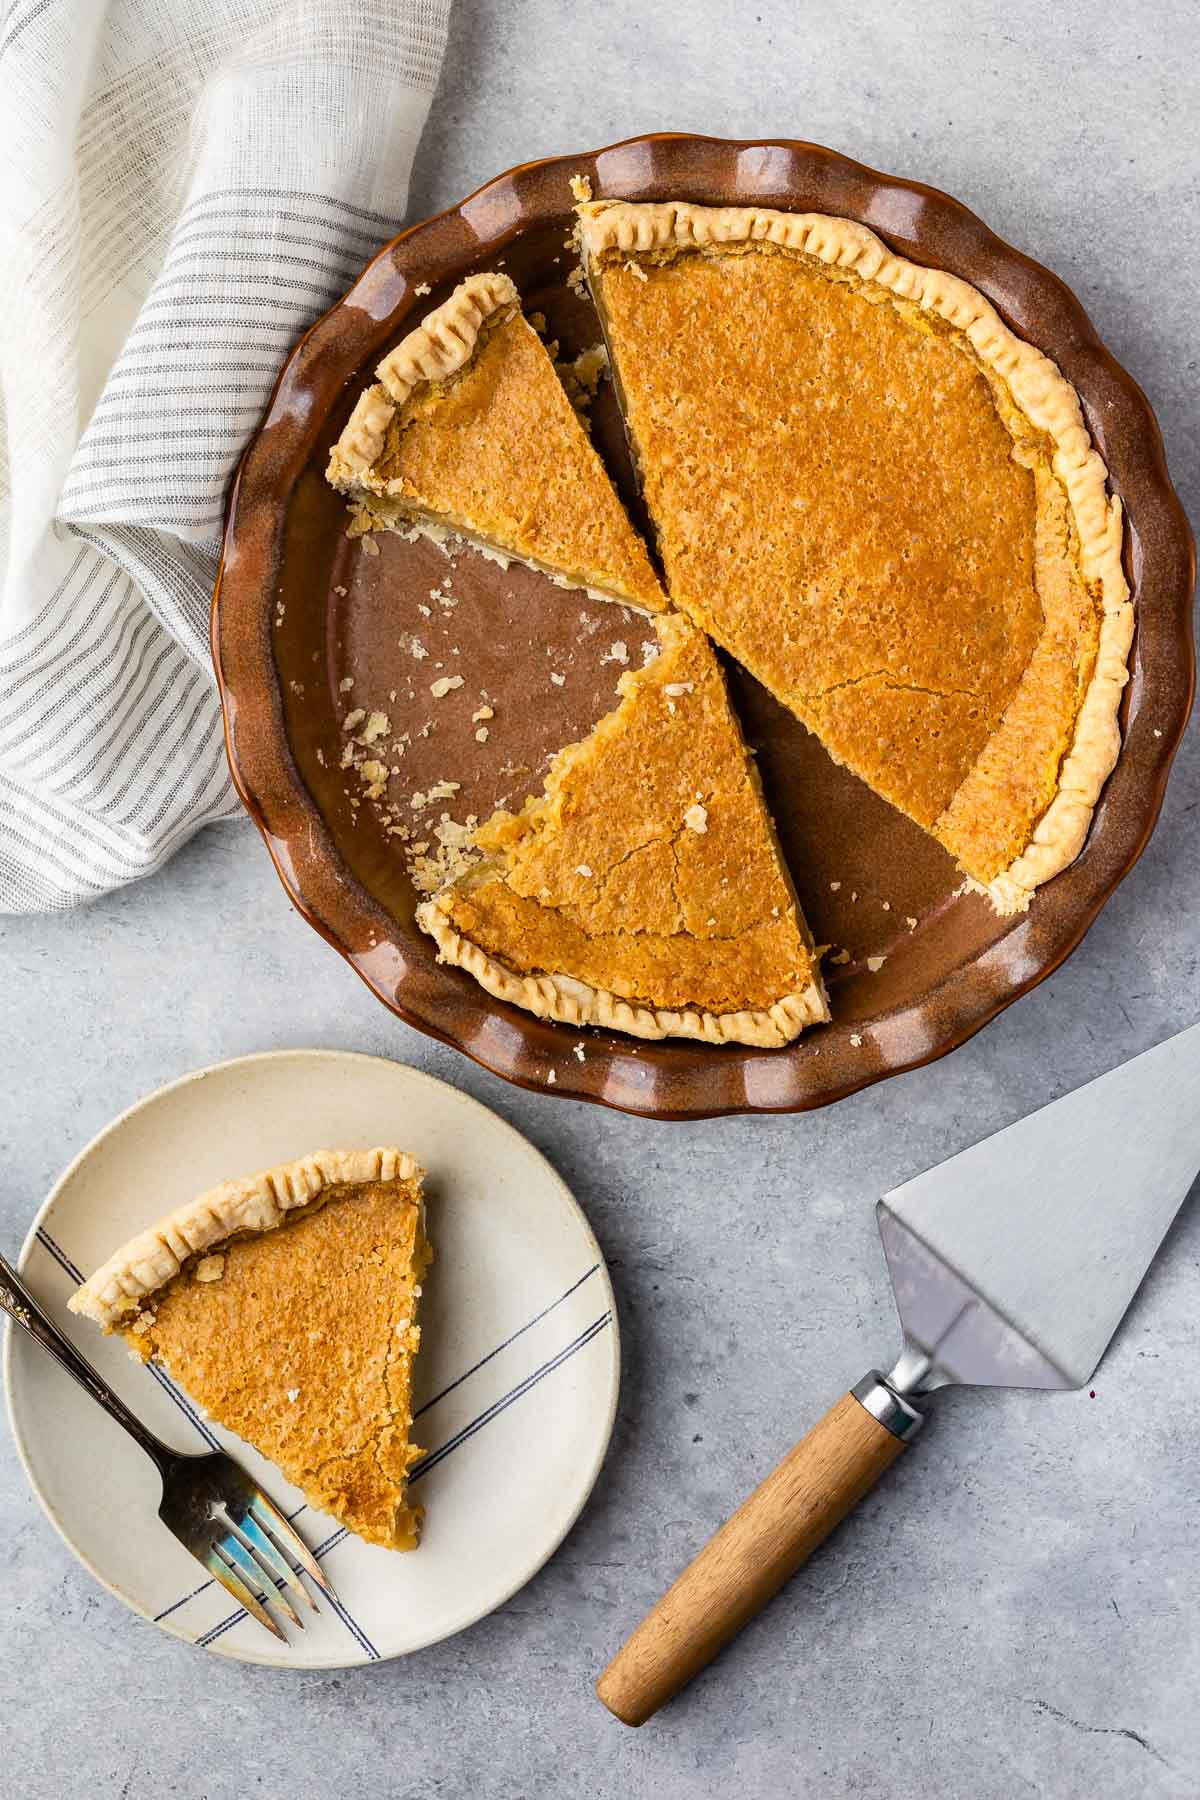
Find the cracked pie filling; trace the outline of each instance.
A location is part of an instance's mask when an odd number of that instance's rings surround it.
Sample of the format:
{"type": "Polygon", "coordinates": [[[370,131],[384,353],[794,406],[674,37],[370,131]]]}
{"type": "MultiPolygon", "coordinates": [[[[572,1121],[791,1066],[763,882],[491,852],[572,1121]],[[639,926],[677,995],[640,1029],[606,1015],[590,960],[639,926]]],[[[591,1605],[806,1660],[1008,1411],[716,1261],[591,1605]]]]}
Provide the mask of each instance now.
{"type": "Polygon", "coordinates": [[[988,302],[963,280],[900,259],[866,228],[846,219],[754,209],[598,201],[578,207],[580,249],[605,332],[671,600],[751,671],[859,777],[939,839],[1003,912],[1024,909],[1035,886],[1074,860],[1120,744],[1116,718],[1134,622],[1121,564],[1121,512],[1084,425],[1077,394],[1050,360],[1010,332],[988,302]]]}
{"type": "Polygon", "coordinates": [[[620,703],[583,742],[566,747],[553,761],[543,791],[516,814],[500,810],[475,833],[482,859],[417,912],[444,957],[468,970],[491,994],[569,1024],[604,1024],[638,1035],[779,1045],[828,1013],[814,950],[780,855],[755,771],[731,712],[716,657],[706,638],[679,615],[656,620],[660,651],[648,665],[619,679],[620,703]]]}
{"type": "Polygon", "coordinates": [[[1014,336],[983,296],[959,278],[905,261],[853,220],[758,209],[585,200],[575,232],[662,567],[662,585],[588,438],[585,424],[506,275],[471,276],[383,361],[330,456],[329,480],[354,502],[353,531],[435,520],[482,546],[654,615],[660,651],[649,667],[622,677],[620,706],[553,761],[543,794],[475,830],[471,858],[417,913],[440,951],[498,997],[570,1025],[604,1024],[643,1036],[782,1045],[828,1012],[814,951],[709,640],[737,659],[846,766],[939,840],[1000,912],[1014,913],[1078,854],[1120,743],[1117,718],[1134,624],[1122,563],[1122,520],[1072,386],[1043,354],[1014,336]]]}
{"type": "Polygon", "coordinates": [[[410,1441],[413,1366],[421,1338],[417,1318],[423,1278],[432,1256],[425,1235],[420,1167],[395,1148],[366,1151],[326,1151],[205,1193],[120,1248],[71,1298],[70,1309],[123,1336],[138,1358],[159,1363],[210,1417],[270,1459],[314,1507],[333,1516],[368,1542],[401,1551],[417,1546],[423,1510],[407,1502],[408,1472],[424,1452],[410,1441]]]}

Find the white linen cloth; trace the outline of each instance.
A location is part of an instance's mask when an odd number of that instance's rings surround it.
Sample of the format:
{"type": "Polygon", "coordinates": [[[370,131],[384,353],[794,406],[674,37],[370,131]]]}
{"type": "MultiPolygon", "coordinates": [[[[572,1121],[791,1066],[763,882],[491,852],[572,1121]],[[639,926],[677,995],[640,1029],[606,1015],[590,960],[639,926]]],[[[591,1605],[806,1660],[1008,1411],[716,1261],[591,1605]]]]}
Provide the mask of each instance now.
{"type": "Polygon", "coordinates": [[[11,0],[0,24],[1,412],[0,428],[0,912],[66,908],[151,872],[203,824],[235,812],[208,649],[208,617],[226,482],[291,344],[402,223],[411,164],[440,68],[450,0],[11,0]]]}

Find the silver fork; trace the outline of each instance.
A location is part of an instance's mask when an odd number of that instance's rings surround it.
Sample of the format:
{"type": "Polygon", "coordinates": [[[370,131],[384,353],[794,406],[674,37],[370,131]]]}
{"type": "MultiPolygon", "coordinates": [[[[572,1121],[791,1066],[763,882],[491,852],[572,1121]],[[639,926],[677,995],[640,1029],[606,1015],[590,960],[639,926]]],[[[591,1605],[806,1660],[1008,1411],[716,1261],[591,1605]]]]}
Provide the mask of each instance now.
{"type": "Polygon", "coordinates": [[[318,1611],[300,1576],[301,1570],[335,1602],[337,1598],[318,1563],[284,1516],[235,1460],[221,1451],[192,1455],[176,1452],[151,1433],[53,1323],[6,1260],[0,1256],[0,1308],[41,1345],[120,1424],[157,1466],[164,1488],[158,1516],[178,1540],[254,1619],[286,1643],[285,1633],[266,1608],[270,1603],[303,1630],[303,1622],[288,1594],[318,1611]],[[300,1565],[299,1571],[287,1563],[284,1550],[300,1565]]]}

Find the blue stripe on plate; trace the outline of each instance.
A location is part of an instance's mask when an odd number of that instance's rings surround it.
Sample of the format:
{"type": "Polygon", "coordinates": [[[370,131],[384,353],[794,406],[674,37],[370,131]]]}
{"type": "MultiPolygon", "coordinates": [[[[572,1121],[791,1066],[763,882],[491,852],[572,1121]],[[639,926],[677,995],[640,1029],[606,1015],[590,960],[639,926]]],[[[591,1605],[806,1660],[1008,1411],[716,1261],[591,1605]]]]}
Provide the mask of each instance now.
{"type": "Polygon", "coordinates": [[[594,1321],[561,1351],[534,1370],[518,1384],[436,1450],[432,1451],[412,1468],[410,1482],[417,1480],[526,1393],[547,1375],[560,1366],[601,1332],[611,1321],[611,1312],[607,1312],[594,1321]]]}
{"type": "Polygon", "coordinates": [[[437,1394],[423,1404],[413,1415],[414,1419],[420,1417],[553,1311],[575,1292],[593,1275],[598,1271],[600,1264],[596,1263],[554,1300],[437,1394]]]}

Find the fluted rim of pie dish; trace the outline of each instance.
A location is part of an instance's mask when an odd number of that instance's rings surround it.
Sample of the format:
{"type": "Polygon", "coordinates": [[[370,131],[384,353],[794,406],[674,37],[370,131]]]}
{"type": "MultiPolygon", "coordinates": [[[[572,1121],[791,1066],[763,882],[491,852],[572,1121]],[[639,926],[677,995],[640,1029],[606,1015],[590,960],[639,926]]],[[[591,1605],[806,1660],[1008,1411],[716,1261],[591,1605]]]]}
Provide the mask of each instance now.
{"type": "Polygon", "coordinates": [[[602,149],[517,165],[443,213],[411,227],[378,252],[349,291],[295,346],[232,483],[212,614],[212,642],[232,777],[294,904],[399,1018],[521,1087],[662,1119],[811,1110],[950,1052],[1056,969],[1082,938],[1151,837],[1195,687],[1191,607],[1195,568],[1191,532],[1167,470],[1161,434],[1144,392],[1103,345],[1080,302],[1061,279],[996,236],[963,203],[932,187],[876,171],[821,146],[785,139],[727,140],[663,132],[629,139],[602,149]],[[635,1041],[610,1032],[587,1032],[585,1059],[562,1058],[564,1028],[495,1001],[460,971],[438,965],[432,941],[394,921],[345,865],[289,750],[268,627],[291,484],[280,481],[279,459],[291,454],[297,476],[332,406],[378,345],[393,339],[420,302],[416,292],[487,266],[523,231],[569,218],[571,175],[585,175],[605,197],[672,198],[840,212],[905,245],[905,255],[963,276],[988,296],[1008,322],[1057,361],[1081,394],[1086,420],[1126,508],[1125,571],[1135,598],[1136,632],[1122,714],[1122,753],[1101,797],[1084,850],[1002,934],[907,1002],[867,1019],[825,1025],[778,1050],[635,1041]]]}

